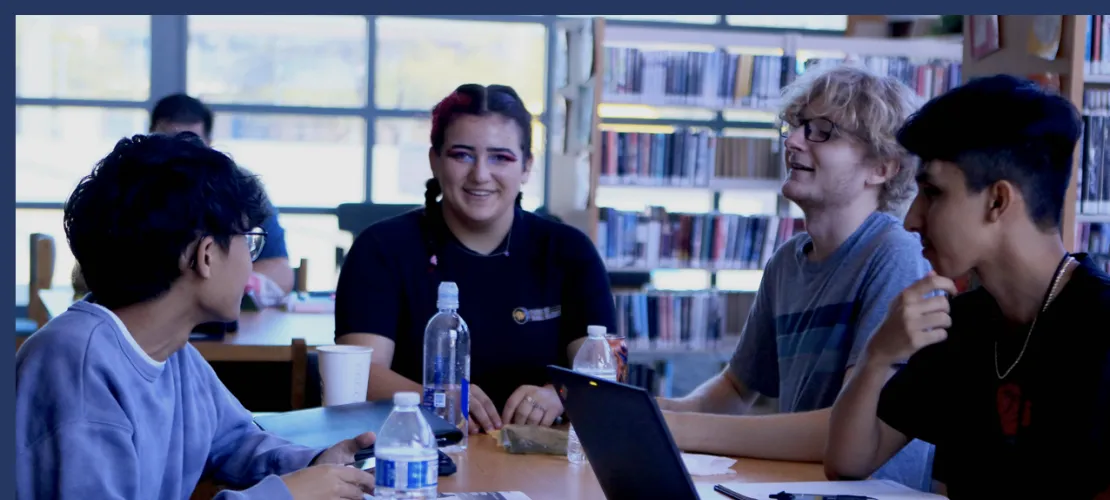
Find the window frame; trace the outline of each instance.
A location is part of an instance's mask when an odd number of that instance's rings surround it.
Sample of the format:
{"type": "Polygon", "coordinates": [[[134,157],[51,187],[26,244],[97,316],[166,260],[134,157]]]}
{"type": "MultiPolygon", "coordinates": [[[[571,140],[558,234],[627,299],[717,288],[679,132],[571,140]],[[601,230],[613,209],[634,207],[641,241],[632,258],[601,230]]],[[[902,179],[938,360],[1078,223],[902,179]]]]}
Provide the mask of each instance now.
{"type": "MultiPolygon", "coordinates": [[[[150,15],[150,93],[145,101],[94,99],[15,97],[15,107],[79,107],[133,109],[147,113],[158,99],[169,94],[187,91],[188,15],[150,15]]],[[[364,202],[372,201],[373,149],[376,121],[380,118],[407,118],[430,119],[430,110],[377,108],[374,99],[376,83],[376,62],[379,45],[376,26],[378,15],[365,15],[368,39],[367,84],[365,106],[351,108],[220,103],[207,103],[215,113],[237,113],[359,117],[365,120],[364,202]]],[[[558,56],[555,52],[558,21],[567,16],[553,15],[397,15],[388,17],[398,17],[464,21],[485,21],[540,24],[544,27],[546,35],[546,54],[544,80],[544,111],[537,117],[545,129],[543,192],[541,203],[547,205],[550,196],[551,144],[555,128],[550,125],[556,94],[551,77],[558,56]]],[[[661,29],[671,26],[687,29],[726,29],[738,31],[814,31],[799,29],[764,28],[728,25],[724,15],[719,15],[716,24],[702,24],[674,22],[611,20],[606,22],[616,25],[643,25],[661,29]]],[[[337,215],[337,207],[308,207],[277,204],[277,208],[282,214],[337,215]]],[[[16,201],[15,209],[62,210],[64,199],[53,202],[16,201]]]]}

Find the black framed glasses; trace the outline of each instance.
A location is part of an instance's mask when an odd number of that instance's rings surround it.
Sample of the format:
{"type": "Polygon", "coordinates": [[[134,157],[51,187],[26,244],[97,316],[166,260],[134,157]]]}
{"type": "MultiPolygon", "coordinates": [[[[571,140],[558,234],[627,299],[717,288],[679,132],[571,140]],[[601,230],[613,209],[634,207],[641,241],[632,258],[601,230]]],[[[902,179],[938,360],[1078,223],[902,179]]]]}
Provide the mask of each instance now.
{"type": "Polygon", "coordinates": [[[247,232],[241,234],[246,237],[251,259],[252,262],[256,261],[260,255],[266,241],[267,233],[260,228],[255,228],[247,232]]]}
{"type": "Polygon", "coordinates": [[[828,141],[832,136],[834,131],[837,127],[833,122],[825,118],[819,117],[808,119],[797,118],[798,125],[796,126],[790,124],[789,122],[783,121],[780,132],[783,138],[787,138],[793,130],[799,127],[803,128],[806,140],[816,143],[820,143],[828,141]]]}

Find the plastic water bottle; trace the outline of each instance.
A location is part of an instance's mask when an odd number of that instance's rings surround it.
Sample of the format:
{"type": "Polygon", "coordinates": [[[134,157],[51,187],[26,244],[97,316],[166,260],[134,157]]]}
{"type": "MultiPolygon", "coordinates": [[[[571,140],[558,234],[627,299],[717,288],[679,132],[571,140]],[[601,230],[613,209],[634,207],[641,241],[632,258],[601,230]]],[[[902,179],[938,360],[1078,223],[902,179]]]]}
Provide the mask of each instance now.
{"type": "Polygon", "coordinates": [[[437,497],[438,477],[438,454],[435,437],[430,426],[419,409],[420,397],[417,392],[399,392],[394,395],[394,408],[380,429],[375,445],[375,499],[431,499],[437,497]]]}
{"type": "MultiPolygon", "coordinates": [[[[587,328],[588,337],[576,354],[572,366],[574,371],[598,378],[615,381],[617,377],[617,364],[606,336],[606,330],[604,326],[592,325],[587,328]]],[[[572,463],[583,464],[588,462],[581,444],[573,428],[573,423],[569,431],[567,452],[568,460],[572,463]]]]}
{"type": "Polygon", "coordinates": [[[427,409],[460,429],[463,437],[458,443],[444,448],[444,452],[455,453],[465,450],[467,446],[469,411],[468,407],[470,368],[470,336],[467,324],[458,314],[459,302],[458,286],[452,282],[443,282],[439,286],[437,304],[438,311],[429,321],[426,327],[424,339],[423,405],[427,409]]]}

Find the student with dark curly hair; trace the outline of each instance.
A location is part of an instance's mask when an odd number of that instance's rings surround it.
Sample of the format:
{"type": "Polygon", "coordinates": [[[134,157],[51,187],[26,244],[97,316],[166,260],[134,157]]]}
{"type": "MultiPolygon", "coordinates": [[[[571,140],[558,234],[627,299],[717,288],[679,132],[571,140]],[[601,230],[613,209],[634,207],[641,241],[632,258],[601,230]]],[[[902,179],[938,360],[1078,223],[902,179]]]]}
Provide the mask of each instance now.
{"type": "Polygon", "coordinates": [[[396,392],[422,390],[424,328],[436,311],[437,288],[442,281],[456,282],[460,292],[460,313],[471,328],[470,431],[492,430],[510,422],[549,425],[564,412],[560,400],[547,379],[545,365],[568,364],[585,339],[588,324],[614,328],[615,309],[605,268],[590,238],[574,228],[520,209],[521,188],[533,171],[531,115],[514,90],[507,86],[466,84],[458,88],[434,107],[428,156],[433,178],[427,182],[425,207],[372,225],[357,237],[342,268],[336,294],[336,342],[374,347],[368,399],[386,399],[396,392]]]}
{"type": "Polygon", "coordinates": [[[79,184],[64,206],[64,225],[69,244],[91,293],[30,337],[16,355],[16,497],[26,500],[88,497],[136,500],[188,498],[203,475],[249,489],[219,493],[217,499],[326,498],[361,499],[374,485],[373,475],[345,465],[357,451],[374,443],[370,432],[323,450],[296,446],[257,428],[247,410],[231,395],[188,339],[197,323],[234,320],[238,317],[242,292],[267,235],[255,227],[270,215],[261,184],[224,155],[205,146],[192,132],[177,136],[151,135],[123,139],[79,184]]]}

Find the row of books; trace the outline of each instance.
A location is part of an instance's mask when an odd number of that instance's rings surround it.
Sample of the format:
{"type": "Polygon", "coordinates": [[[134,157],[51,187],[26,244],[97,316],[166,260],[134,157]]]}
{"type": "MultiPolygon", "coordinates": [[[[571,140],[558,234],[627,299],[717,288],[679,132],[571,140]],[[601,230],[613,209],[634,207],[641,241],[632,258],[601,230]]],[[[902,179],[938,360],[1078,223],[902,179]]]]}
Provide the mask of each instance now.
{"type": "Polygon", "coordinates": [[[1080,224],[1078,229],[1078,252],[1087,252],[1095,264],[1110,273],[1110,223],[1102,222],[1089,222],[1080,224]]]}
{"type": "Polygon", "coordinates": [[[1088,15],[1088,28],[1086,36],[1084,66],[1085,74],[1106,75],[1110,74],[1110,16],[1102,15],[1088,15]]]}
{"type": "Polygon", "coordinates": [[[776,248],[805,227],[801,219],[763,215],[747,215],[712,213],[691,214],[685,213],[669,213],[661,207],[652,207],[642,212],[622,211],[603,206],[600,210],[596,244],[599,252],[609,269],[626,269],[689,268],[714,270],[735,269],[762,269],[776,248]]]}
{"type": "Polygon", "coordinates": [[[713,291],[683,292],[653,291],[635,293],[618,293],[614,295],[616,310],[616,333],[624,336],[629,350],[689,350],[696,351],[717,350],[724,335],[725,318],[723,293],[713,291]]]}
{"type": "Polygon", "coordinates": [[[1079,252],[1086,252],[1092,254],[1103,256],[1110,256],[1110,223],[1104,222],[1089,222],[1085,223],[1081,223],[1078,232],[1079,239],[1078,248],[1079,252]]]}
{"type": "Polygon", "coordinates": [[[792,56],[733,54],[719,52],[646,51],[634,48],[606,47],[603,86],[603,101],[611,103],[631,103],[661,106],[672,105],[717,108],[769,108],[776,105],[783,86],[792,81],[798,74],[796,61],[792,56]]]}
{"type": "Polygon", "coordinates": [[[818,64],[849,62],[865,66],[878,73],[895,77],[914,89],[922,97],[931,98],[959,85],[962,65],[957,61],[919,61],[904,57],[888,57],[870,56],[841,59],[819,59],[799,60],[793,56],[736,54],[721,51],[707,52],[646,51],[634,48],[606,47],[603,70],[603,101],[609,103],[628,103],[661,106],[695,106],[713,108],[751,108],[773,111],[779,104],[782,89],[807,70],[818,64]]]}
{"type": "Polygon", "coordinates": [[[624,184],[662,186],[708,186],[711,176],[717,178],[760,179],[781,179],[781,139],[760,137],[719,137],[709,130],[681,129],[673,134],[602,131],[602,154],[599,183],[607,185],[624,184]]]}
{"type": "Polygon", "coordinates": [[[706,186],[714,169],[716,154],[717,137],[709,130],[680,129],[673,134],[602,131],[600,184],[676,185],[681,186],[706,186]]]}
{"type": "Polygon", "coordinates": [[[878,74],[893,77],[904,83],[922,97],[928,99],[938,96],[961,84],[961,63],[957,61],[931,60],[923,62],[904,57],[851,57],[844,59],[808,59],[805,64],[809,67],[820,64],[832,64],[849,63],[861,65],[878,74]]]}
{"type": "Polygon", "coordinates": [[[1082,141],[1081,166],[1077,181],[1078,185],[1077,196],[1079,203],[1078,211],[1082,214],[1110,214],[1110,109],[1093,109],[1083,117],[1084,129],[1082,141]]]}

